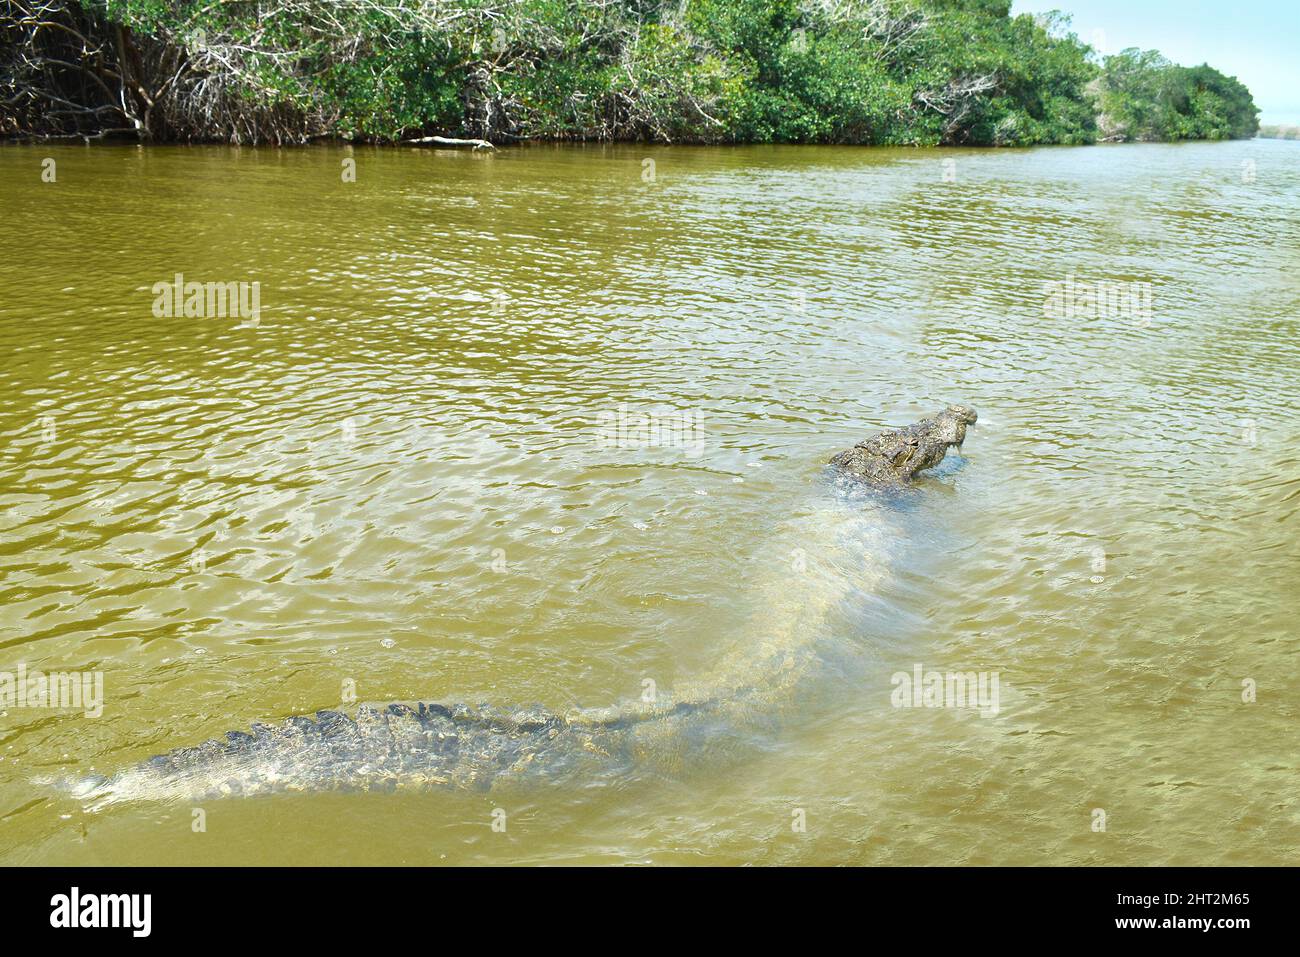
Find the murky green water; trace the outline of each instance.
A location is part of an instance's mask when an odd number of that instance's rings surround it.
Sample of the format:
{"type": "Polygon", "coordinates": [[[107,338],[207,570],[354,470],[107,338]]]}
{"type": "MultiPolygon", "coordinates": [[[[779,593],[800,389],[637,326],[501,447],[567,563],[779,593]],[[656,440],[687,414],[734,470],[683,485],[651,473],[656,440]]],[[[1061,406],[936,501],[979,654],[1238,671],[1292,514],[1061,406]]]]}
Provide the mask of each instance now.
{"type": "Polygon", "coordinates": [[[11,705],[0,715],[0,845],[5,863],[1181,863],[1293,863],[1300,841],[1298,703],[1300,146],[1260,141],[990,152],[783,148],[528,148],[484,156],[449,151],[0,148],[4,251],[0,299],[0,671],[103,672],[103,716],[11,705]],[[192,806],[139,803],[91,811],[37,781],[112,769],[258,721],[338,706],[352,685],[361,700],[416,699],[598,708],[640,698],[647,685],[684,697],[719,673],[765,688],[766,711],[704,740],[666,737],[636,774],[519,782],[485,793],[291,795],[204,803],[206,831],[194,832],[192,806]],[[907,503],[884,507],[847,496],[821,470],[826,457],[865,435],[962,400],[982,414],[963,451],[907,503]],[[922,670],[997,673],[1000,710],[891,706],[892,675],[922,670]],[[260,283],[260,320],[155,315],[152,286],[184,279],[260,283]],[[607,441],[619,414],[698,426],[698,445],[607,441]],[[1148,283],[1062,308],[1059,283],[1148,283]]]}

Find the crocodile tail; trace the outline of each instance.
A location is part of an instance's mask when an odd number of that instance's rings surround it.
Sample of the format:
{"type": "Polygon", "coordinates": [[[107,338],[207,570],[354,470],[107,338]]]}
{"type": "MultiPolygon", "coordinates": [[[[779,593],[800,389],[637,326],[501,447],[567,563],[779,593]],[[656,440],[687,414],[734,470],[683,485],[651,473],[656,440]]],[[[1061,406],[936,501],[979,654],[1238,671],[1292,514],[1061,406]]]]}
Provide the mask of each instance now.
{"type": "Polygon", "coordinates": [[[392,704],[380,709],[362,705],[354,718],[340,711],[318,711],[314,716],[294,716],[277,725],[254,724],[249,731],[229,731],[225,737],[160,754],[112,778],[84,778],[67,784],[63,790],[95,807],[126,801],[151,800],[192,800],[301,791],[381,791],[485,786],[501,776],[519,772],[555,749],[558,741],[580,734],[610,738],[617,730],[614,726],[575,729],[566,718],[539,711],[501,712],[421,702],[414,705],[392,704]]]}

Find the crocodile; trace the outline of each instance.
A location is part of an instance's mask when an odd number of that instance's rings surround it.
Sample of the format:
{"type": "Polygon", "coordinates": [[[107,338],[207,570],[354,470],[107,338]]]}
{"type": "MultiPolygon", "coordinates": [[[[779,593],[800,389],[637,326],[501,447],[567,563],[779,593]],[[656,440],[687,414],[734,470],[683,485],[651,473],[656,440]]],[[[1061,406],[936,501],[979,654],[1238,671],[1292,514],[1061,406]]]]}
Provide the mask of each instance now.
{"type": "MultiPolygon", "coordinates": [[[[606,775],[658,768],[673,770],[721,746],[732,729],[749,729],[772,719],[787,706],[820,658],[819,643],[854,630],[835,622],[836,609],[879,584],[899,534],[897,512],[884,497],[875,500],[848,492],[791,509],[777,554],[801,553],[809,542],[818,542],[816,554],[800,568],[800,588],[790,588],[789,568],[774,566],[772,576],[756,581],[754,618],[705,676],[651,702],[637,701],[615,709],[557,711],[536,707],[517,709],[422,702],[361,705],[352,716],[340,710],[324,710],[225,734],[225,738],[168,751],[109,777],[93,775],[60,782],[64,790],[93,809],[131,801],[191,801],[292,792],[351,791],[423,791],[446,788],[485,790],[516,779],[555,781],[564,776],[590,778],[595,769],[606,775]]],[[[952,409],[899,434],[914,435],[920,448],[959,443],[974,411],[952,409]]]]}
{"type": "Polygon", "coordinates": [[[921,471],[932,468],[942,461],[951,446],[960,450],[965,438],[967,426],[977,422],[977,414],[972,407],[954,404],[935,415],[903,428],[880,432],[835,455],[830,461],[830,465],[846,475],[880,489],[894,490],[908,487],[921,471]]]}

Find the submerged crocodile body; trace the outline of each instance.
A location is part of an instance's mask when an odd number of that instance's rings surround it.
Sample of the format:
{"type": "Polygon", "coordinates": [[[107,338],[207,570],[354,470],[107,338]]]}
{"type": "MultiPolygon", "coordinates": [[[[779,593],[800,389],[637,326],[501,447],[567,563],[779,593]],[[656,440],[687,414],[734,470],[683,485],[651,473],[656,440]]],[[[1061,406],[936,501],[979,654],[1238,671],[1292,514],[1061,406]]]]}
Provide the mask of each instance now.
{"type": "MultiPolygon", "coordinates": [[[[895,512],[886,500],[831,497],[793,510],[783,528],[792,547],[820,541],[817,559],[802,570],[800,588],[791,589],[788,570],[774,567],[772,579],[755,581],[755,615],[709,672],[671,700],[560,714],[540,709],[510,710],[427,703],[361,706],[354,717],[331,709],[230,733],[220,739],[163,753],[113,776],[63,782],[66,789],[93,809],[122,801],[197,801],[223,797],[311,791],[416,791],[448,788],[482,789],[525,776],[551,781],[592,772],[675,769],[712,753],[733,729],[749,729],[774,719],[819,659],[818,644],[854,630],[834,623],[838,608],[855,595],[871,592],[885,573],[892,545],[900,539],[895,512]]],[[[954,406],[929,421],[881,436],[835,458],[841,469],[858,477],[904,480],[960,441],[975,412],[954,406]],[[912,448],[905,461],[890,457],[888,473],[882,463],[888,449],[912,448]]]]}
{"type": "Polygon", "coordinates": [[[578,770],[585,762],[631,763],[638,725],[659,718],[683,718],[708,712],[713,703],[683,703],[660,710],[615,714],[563,716],[535,709],[512,712],[419,702],[413,705],[397,703],[378,708],[363,704],[353,718],[340,711],[318,711],[312,716],[294,716],[276,725],[254,724],[249,732],[229,731],[224,738],[160,754],[110,779],[88,778],[72,789],[75,796],[111,803],[127,800],[196,800],[289,792],[433,790],[448,787],[469,789],[486,788],[529,772],[557,776],[578,770]]]}
{"type": "Polygon", "coordinates": [[[900,429],[883,431],[834,456],[830,461],[831,465],[847,475],[883,489],[899,489],[908,486],[920,471],[936,466],[943,460],[950,446],[960,448],[965,438],[967,425],[976,423],[977,415],[973,408],[960,405],[951,405],[936,415],[900,429]]]}
{"type": "Polygon", "coordinates": [[[360,707],[353,718],[340,711],[322,710],[311,716],[293,716],[276,725],[254,724],[249,732],[233,731],[220,738],[163,753],[109,778],[94,776],[63,784],[67,791],[93,809],[127,801],[191,801],[292,792],[427,791],[445,788],[488,789],[515,779],[558,781],[597,767],[606,775],[657,762],[666,768],[675,764],[669,753],[695,750],[720,727],[749,723],[758,708],[775,704],[772,693],[791,683],[798,671],[789,652],[768,650],[781,660],[765,666],[773,678],[764,686],[734,686],[712,697],[659,705],[632,704],[625,708],[584,711],[563,715],[536,708],[513,710],[419,702],[360,707]]]}

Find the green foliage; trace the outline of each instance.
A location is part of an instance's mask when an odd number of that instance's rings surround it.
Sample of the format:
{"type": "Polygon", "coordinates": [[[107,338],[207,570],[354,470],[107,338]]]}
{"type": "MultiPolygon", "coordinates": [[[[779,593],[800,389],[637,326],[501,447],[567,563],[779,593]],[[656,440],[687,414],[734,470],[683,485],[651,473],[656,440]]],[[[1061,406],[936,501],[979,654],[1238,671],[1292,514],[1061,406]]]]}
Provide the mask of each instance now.
{"type": "Polygon", "coordinates": [[[1099,125],[1105,139],[1147,141],[1185,139],[1214,139],[1251,137],[1258,129],[1258,111],[1246,86],[1207,65],[1189,68],[1171,64],[1156,52],[1128,49],[1107,58],[1097,86],[1099,125]]]}
{"type": "Polygon", "coordinates": [[[137,81],[166,101],[154,122],[170,137],[299,139],[324,134],[383,141],[434,132],[498,138],[556,138],[1011,146],[1051,143],[1253,136],[1259,124],[1248,89],[1208,66],[1176,67],[1153,52],[1128,50],[1099,62],[1060,14],[1010,16],[1010,0],[440,0],[101,0],[86,0],[82,4],[99,22],[123,24],[143,49],[137,81]],[[181,79],[167,82],[179,62],[181,79]]]}

